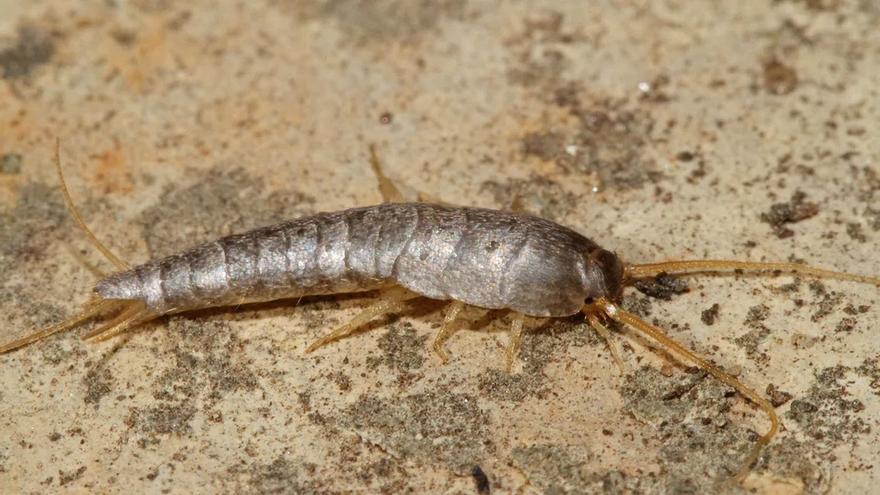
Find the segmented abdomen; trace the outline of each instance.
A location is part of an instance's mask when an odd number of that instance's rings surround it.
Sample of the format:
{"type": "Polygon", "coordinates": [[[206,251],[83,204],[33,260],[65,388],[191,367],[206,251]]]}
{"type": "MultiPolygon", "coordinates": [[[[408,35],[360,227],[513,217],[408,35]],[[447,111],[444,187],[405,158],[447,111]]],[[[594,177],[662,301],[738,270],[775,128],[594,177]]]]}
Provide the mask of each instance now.
{"type": "Polygon", "coordinates": [[[320,214],[218,239],[181,253],[157,260],[104,279],[96,287],[96,293],[107,299],[141,299],[157,314],[209,307],[311,295],[370,290],[388,283],[397,283],[427,297],[458,300],[485,307],[512,307],[511,300],[537,296],[542,300],[554,298],[542,284],[567,289],[580,283],[574,268],[580,258],[578,247],[594,245],[579,234],[545,220],[492,210],[412,203],[382,205],[320,214]],[[537,280],[526,280],[527,287],[517,280],[535,261],[543,264],[537,280]],[[543,280],[540,274],[548,274],[552,280],[543,280]]]}

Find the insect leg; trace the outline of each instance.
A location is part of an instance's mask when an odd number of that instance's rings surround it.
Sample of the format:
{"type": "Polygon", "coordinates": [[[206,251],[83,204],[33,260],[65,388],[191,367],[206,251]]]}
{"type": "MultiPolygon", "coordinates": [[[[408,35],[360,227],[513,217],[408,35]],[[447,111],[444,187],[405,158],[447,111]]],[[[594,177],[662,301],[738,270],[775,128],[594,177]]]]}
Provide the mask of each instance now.
{"type": "Polygon", "coordinates": [[[757,442],[734,478],[736,480],[743,480],[763,449],[777,432],[779,425],[778,417],[773,406],[756,392],[734,377],[694,353],[668,336],[660,329],[644,321],[601,297],[595,304],[600,307],[607,316],[638,331],[660,345],[693,363],[723,383],[731,387],[757,405],[767,414],[771,424],[767,432],[758,438],[757,442]]]}
{"type": "Polygon", "coordinates": [[[376,317],[385,313],[396,311],[405,307],[408,301],[420,296],[409,294],[400,294],[402,295],[382,296],[386,298],[365,309],[345,324],[339,327],[329,334],[313,342],[306,348],[305,352],[309,353],[327,344],[346,336],[350,334],[366,323],[376,317]]]}
{"type": "Polygon", "coordinates": [[[612,340],[610,332],[602,323],[594,311],[587,313],[587,319],[590,325],[605,341],[612,355],[613,359],[622,373],[626,374],[626,366],[620,354],[617,346],[612,340]]]}
{"type": "Polygon", "coordinates": [[[520,348],[524,331],[524,319],[523,315],[516,314],[513,318],[509,343],[505,351],[506,365],[506,371],[510,373],[513,363],[520,348]]]}
{"type": "Polygon", "coordinates": [[[405,198],[397,187],[383,172],[380,161],[376,152],[376,148],[375,144],[369,144],[370,162],[372,169],[377,179],[380,193],[385,203],[395,203],[404,202],[405,198]]]}
{"type": "Polygon", "coordinates": [[[441,328],[432,343],[432,349],[445,365],[448,361],[448,355],[442,347],[444,342],[454,333],[455,328],[452,323],[465,305],[460,301],[453,301],[449,306],[444,318],[441,328]]]}

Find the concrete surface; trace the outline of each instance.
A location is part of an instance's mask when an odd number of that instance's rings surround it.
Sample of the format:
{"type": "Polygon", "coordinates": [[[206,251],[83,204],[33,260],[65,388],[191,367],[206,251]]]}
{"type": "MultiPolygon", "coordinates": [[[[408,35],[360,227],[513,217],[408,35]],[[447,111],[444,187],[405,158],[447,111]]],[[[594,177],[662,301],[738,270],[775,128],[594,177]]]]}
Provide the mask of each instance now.
{"type": "MultiPolygon", "coordinates": [[[[453,202],[492,207],[518,206],[576,228],[633,262],[685,257],[790,260],[865,274],[880,274],[880,143],[880,4],[871,0],[495,2],[469,0],[182,2],[151,0],[73,2],[0,0],[0,341],[62,319],[86,299],[99,271],[111,270],[68,218],[50,160],[55,136],[62,136],[65,168],[73,195],[98,237],[133,264],[235,231],[308,213],[379,202],[366,146],[375,141],[389,176],[410,188],[453,202]]],[[[430,300],[311,355],[302,355],[306,344],[368,304],[371,296],[328,297],[202,312],[162,319],[108,343],[85,345],[72,331],[0,358],[0,487],[10,492],[474,493],[487,490],[471,472],[478,465],[492,493],[695,493],[714,489],[763,493],[866,493],[880,482],[879,288],[843,282],[728,276],[687,278],[688,292],[674,282],[628,291],[624,304],[775,400],[785,426],[742,487],[721,486],[768,423],[757,409],[710,378],[673,363],[631,334],[617,329],[629,372],[619,372],[602,342],[576,318],[534,324],[512,375],[502,372],[507,316],[468,309],[464,328],[447,343],[452,362],[443,367],[425,347],[442,320],[442,305],[430,300]]]]}

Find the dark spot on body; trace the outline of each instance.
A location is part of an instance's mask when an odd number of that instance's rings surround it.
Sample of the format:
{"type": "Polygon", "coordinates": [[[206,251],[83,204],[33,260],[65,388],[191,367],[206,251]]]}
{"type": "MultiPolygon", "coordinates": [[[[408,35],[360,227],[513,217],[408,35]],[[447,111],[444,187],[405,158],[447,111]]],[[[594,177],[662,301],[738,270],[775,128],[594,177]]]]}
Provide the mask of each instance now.
{"type": "Polygon", "coordinates": [[[801,191],[796,191],[792,196],[789,202],[773,204],[768,212],[762,213],[760,217],[763,222],[768,223],[779,238],[786,238],[794,235],[794,231],[785,226],[790,223],[795,223],[812,217],[819,213],[819,206],[815,203],[805,201],[807,195],[801,191]]]}
{"type": "Polygon", "coordinates": [[[380,115],[379,120],[380,124],[384,125],[388,125],[392,123],[393,119],[393,115],[389,112],[384,112],[380,115]]]}
{"type": "Polygon", "coordinates": [[[55,43],[50,33],[36,26],[24,25],[18,29],[18,37],[12,45],[0,51],[0,69],[2,69],[2,77],[6,79],[19,79],[27,77],[40,66],[46,64],[52,57],[55,51],[55,43]]]}

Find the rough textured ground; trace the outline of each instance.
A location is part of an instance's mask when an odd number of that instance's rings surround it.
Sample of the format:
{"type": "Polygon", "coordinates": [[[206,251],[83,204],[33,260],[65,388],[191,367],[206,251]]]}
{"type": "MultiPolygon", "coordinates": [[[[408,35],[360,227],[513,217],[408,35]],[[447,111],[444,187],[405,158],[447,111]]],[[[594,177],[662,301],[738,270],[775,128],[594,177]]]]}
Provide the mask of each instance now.
{"type": "MultiPolygon", "coordinates": [[[[632,261],[694,256],[799,261],[858,273],[880,274],[880,128],[880,8],[871,0],[514,2],[459,0],[184,2],[157,0],[70,2],[0,0],[0,340],[4,341],[70,315],[87,296],[99,270],[110,269],[69,220],[50,161],[55,136],[61,136],[69,186],[90,226],[120,255],[135,264],[228,233],[312,212],[379,202],[368,160],[368,143],[376,143],[388,175],[409,188],[452,202],[502,208],[513,205],[576,228],[632,261]]],[[[759,493],[865,493],[880,483],[880,289],[842,282],[726,276],[667,280],[628,291],[625,305],[751,384],[777,404],[784,427],[743,487],[721,487],[767,422],[753,406],[702,373],[674,364],[627,332],[616,331],[629,371],[619,372],[602,342],[576,318],[534,325],[512,375],[501,371],[507,317],[474,309],[448,346],[452,361],[444,367],[425,349],[442,317],[442,305],[428,301],[306,357],[305,345],[367,304],[371,296],[326,297],[168,317],[112,342],[86,345],[70,332],[0,358],[0,486],[11,492],[168,492],[319,493],[366,492],[526,493],[755,491],[759,493]]]]}

